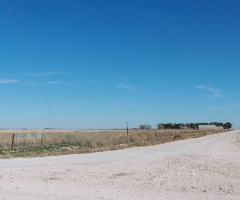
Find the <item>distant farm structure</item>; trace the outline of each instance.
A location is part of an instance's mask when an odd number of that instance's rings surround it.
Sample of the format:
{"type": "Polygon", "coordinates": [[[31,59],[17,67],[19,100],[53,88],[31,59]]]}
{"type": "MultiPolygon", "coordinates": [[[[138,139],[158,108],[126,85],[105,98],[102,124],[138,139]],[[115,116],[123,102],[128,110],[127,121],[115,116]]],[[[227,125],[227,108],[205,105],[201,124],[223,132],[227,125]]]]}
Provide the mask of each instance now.
{"type": "Polygon", "coordinates": [[[223,126],[209,125],[199,125],[198,129],[200,130],[211,129],[216,129],[223,130],[224,129],[223,126]]]}

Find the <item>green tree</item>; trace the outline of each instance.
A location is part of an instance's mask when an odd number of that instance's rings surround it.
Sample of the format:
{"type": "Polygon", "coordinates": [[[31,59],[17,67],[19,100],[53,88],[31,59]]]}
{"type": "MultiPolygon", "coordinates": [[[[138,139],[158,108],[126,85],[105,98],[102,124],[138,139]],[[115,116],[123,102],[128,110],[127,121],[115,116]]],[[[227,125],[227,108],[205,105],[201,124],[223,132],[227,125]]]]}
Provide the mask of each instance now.
{"type": "Polygon", "coordinates": [[[232,123],[228,122],[226,123],[225,123],[223,127],[225,128],[223,129],[231,129],[232,127],[232,123]]]}

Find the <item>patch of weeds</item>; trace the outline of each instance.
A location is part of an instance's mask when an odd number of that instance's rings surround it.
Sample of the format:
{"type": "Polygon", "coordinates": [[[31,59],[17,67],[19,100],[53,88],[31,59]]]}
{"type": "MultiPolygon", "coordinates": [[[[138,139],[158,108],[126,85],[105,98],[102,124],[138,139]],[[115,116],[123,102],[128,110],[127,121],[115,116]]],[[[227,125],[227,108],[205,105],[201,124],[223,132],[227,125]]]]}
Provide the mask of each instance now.
{"type": "Polygon", "coordinates": [[[182,138],[183,137],[179,134],[175,134],[173,138],[173,140],[181,140],[182,138]]]}
{"type": "Polygon", "coordinates": [[[5,150],[1,149],[0,150],[0,155],[4,155],[5,154],[5,150]]]}
{"type": "MultiPolygon", "coordinates": [[[[56,144],[52,144],[39,146],[31,146],[25,147],[15,148],[12,150],[5,150],[6,153],[9,154],[13,157],[21,157],[38,155],[39,156],[47,154],[58,155],[60,155],[62,151],[65,151],[80,150],[84,149],[84,146],[80,143],[60,143],[56,144]]],[[[0,151],[0,155],[5,155],[3,150],[1,148],[0,151]]]]}

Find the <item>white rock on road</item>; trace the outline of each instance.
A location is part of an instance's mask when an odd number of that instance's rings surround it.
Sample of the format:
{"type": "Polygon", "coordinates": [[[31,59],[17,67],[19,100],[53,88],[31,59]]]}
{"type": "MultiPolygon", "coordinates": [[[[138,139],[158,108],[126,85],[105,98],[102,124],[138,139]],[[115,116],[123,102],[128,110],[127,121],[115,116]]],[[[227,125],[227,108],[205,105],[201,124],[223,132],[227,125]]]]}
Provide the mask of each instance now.
{"type": "Polygon", "coordinates": [[[21,158],[5,160],[0,160],[0,199],[15,200],[36,200],[49,199],[54,200],[79,199],[84,200],[99,199],[112,200],[116,199],[123,200],[130,199],[143,200],[148,199],[156,200],[193,199],[240,200],[240,146],[236,142],[236,137],[240,135],[240,131],[232,131],[224,133],[206,136],[204,137],[179,141],[148,147],[140,147],[114,151],[86,154],[61,156],[38,158],[21,158]]]}

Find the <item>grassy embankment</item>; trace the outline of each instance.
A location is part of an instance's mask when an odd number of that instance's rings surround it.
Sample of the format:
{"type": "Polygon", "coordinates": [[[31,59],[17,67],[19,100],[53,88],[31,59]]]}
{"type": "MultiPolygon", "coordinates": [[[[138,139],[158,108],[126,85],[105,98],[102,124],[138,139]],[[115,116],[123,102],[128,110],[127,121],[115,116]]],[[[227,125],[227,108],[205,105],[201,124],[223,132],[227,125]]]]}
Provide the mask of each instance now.
{"type": "Polygon", "coordinates": [[[169,142],[176,140],[181,140],[191,138],[200,137],[206,135],[224,132],[227,130],[155,130],[129,130],[129,136],[126,135],[126,130],[104,130],[98,129],[100,130],[0,130],[0,158],[24,157],[47,156],[63,155],[67,154],[86,153],[120,149],[137,146],[143,146],[154,145],[169,142]],[[15,141],[15,146],[13,150],[10,150],[11,144],[12,133],[43,133],[43,145],[40,147],[40,140],[24,140],[15,141]]]}

